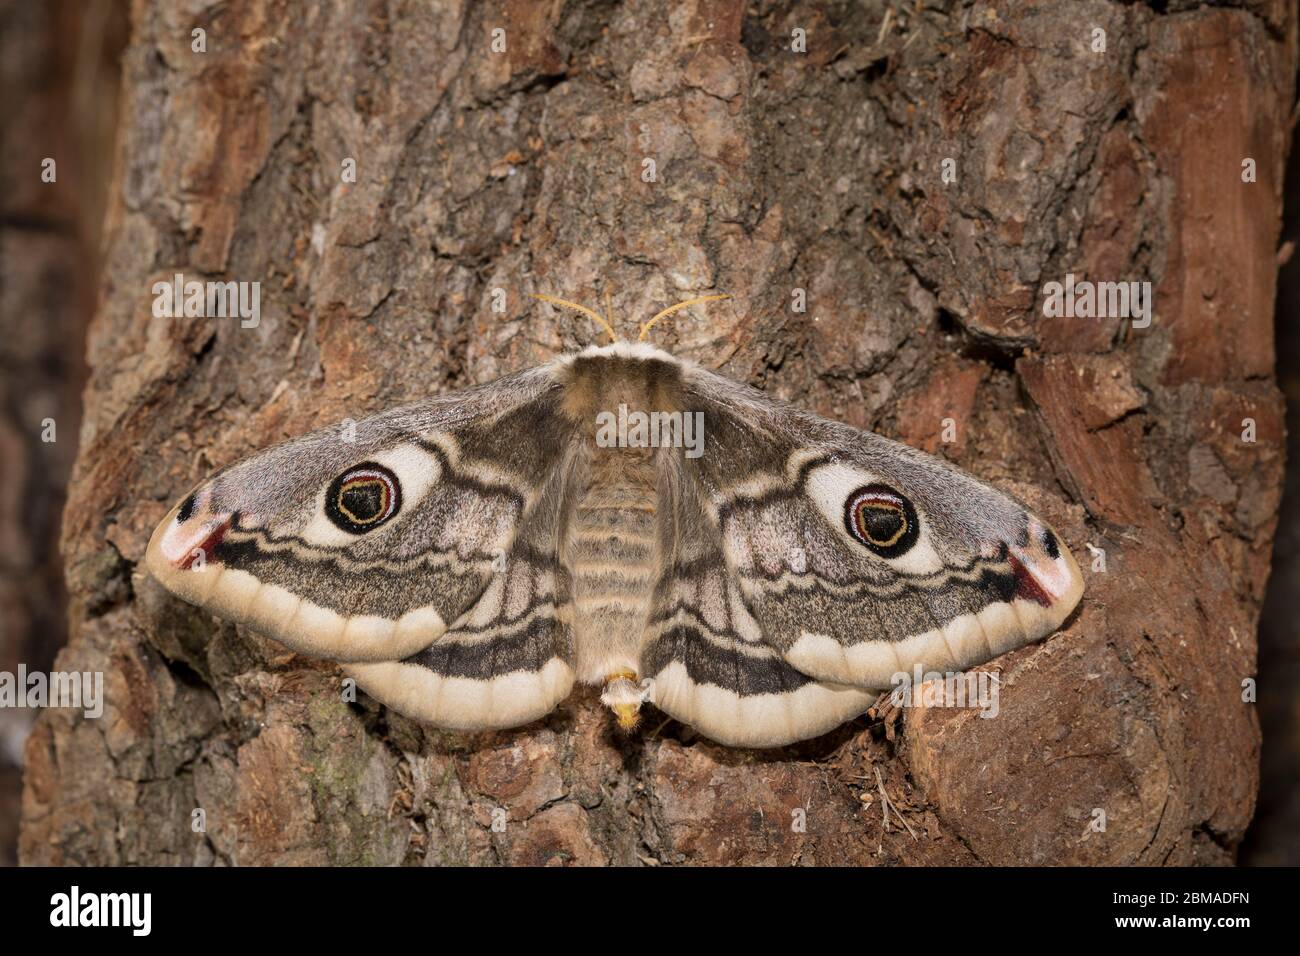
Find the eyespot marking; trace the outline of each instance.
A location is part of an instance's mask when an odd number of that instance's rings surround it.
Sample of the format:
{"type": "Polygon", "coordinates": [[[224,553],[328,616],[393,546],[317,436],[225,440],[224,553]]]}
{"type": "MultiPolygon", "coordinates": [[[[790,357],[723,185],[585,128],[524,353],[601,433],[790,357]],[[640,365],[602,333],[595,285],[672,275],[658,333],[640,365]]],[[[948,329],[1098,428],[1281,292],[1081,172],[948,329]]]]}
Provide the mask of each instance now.
{"type": "Polygon", "coordinates": [[[848,496],[845,505],[845,527],[853,538],[881,557],[889,559],[900,557],[912,548],[918,539],[920,531],[919,519],[911,502],[893,489],[884,484],[874,483],[857,489],[848,496]]]}
{"type": "Polygon", "coordinates": [[[327,490],[325,500],[325,513],[335,525],[349,533],[360,534],[373,530],[392,518],[400,508],[401,502],[400,484],[396,475],[389,469],[374,462],[363,462],[336,477],[327,490]]]}

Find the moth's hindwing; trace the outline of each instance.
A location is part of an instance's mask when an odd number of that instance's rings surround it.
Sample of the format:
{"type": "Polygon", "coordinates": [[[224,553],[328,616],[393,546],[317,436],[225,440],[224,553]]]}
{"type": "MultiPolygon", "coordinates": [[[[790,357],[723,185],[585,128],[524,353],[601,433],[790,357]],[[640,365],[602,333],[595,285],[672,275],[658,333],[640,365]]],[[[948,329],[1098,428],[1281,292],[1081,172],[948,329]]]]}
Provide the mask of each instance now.
{"type": "MultiPolygon", "coordinates": [[[[877,695],[864,689],[819,681],[792,666],[764,636],[724,555],[721,537],[692,486],[665,481],[672,497],[659,503],[662,554],[667,556],[656,588],[642,659],[642,672],[653,679],[649,699],[660,709],[716,741],[732,746],[769,747],[816,736],[865,711],[877,695]]],[[[660,456],[665,468],[680,468],[674,457],[660,456]]]]}

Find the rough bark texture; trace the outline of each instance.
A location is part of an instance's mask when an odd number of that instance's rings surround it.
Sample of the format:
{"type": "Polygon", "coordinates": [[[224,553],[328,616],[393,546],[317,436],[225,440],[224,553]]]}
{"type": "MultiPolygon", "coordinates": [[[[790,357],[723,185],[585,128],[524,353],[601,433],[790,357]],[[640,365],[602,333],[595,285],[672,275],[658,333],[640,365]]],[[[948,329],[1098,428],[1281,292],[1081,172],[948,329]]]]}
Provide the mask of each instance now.
{"type": "MultiPolygon", "coordinates": [[[[108,171],[102,159],[113,143],[118,83],[115,57],[106,57],[103,47],[120,49],[125,40],[125,9],[109,4],[83,5],[65,0],[38,4],[0,0],[0,102],[4,102],[6,128],[0,145],[0,293],[0,571],[0,672],[13,675],[21,662],[31,670],[48,671],[67,637],[62,563],[58,547],[65,488],[76,453],[84,371],[82,344],[96,297],[96,253],[108,171]],[[46,159],[55,161],[49,177],[42,176],[46,159]]],[[[0,707],[0,865],[16,864],[22,744],[35,717],[35,710],[0,707]]]]}
{"type": "Polygon", "coordinates": [[[26,863],[1229,863],[1252,815],[1258,781],[1259,722],[1240,685],[1255,672],[1255,635],[1281,486],[1284,410],[1272,377],[1275,257],[1297,56],[1294,4],[959,3],[571,2],[181,5],[135,0],[102,305],[91,330],[84,438],[64,524],[73,636],[59,666],[104,671],[109,701],[102,721],[46,713],[28,743],[22,851],[26,863]],[[1106,572],[1090,571],[1082,609],[1057,637],[992,662],[1003,684],[999,719],[939,708],[858,720],[819,740],[777,752],[727,751],[652,717],[642,735],[621,738],[590,693],[577,693],[548,719],[516,732],[465,737],[423,728],[373,704],[341,701],[338,671],[175,601],[137,570],[150,531],[174,499],[210,469],[309,428],[500,375],[594,340],[591,326],[528,301],[531,290],[597,304],[606,292],[625,324],[682,298],[719,289],[733,301],[675,317],[660,339],[667,347],[824,414],[937,451],[1022,498],[1055,525],[1087,569],[1090,545],[1106,550],[1106,572]],[[1042,317],[1040,288],[1070,272],[1096,280],[1151,280],[1157,293],[1153,324],[1042,317]],[[153,319],[151,285],[174,275],[263,282],[263,321],[153,319]],[[207,29],[208,53],[191,52],[192,28],[207,29]],[[357,159],[357,183],[339,181],[345,158],[357,159]],[[807,53],[789,50],[793,29],[807,30],[807,53]],[[791,311],[793,289],[807,289],[808,312],[791,311]],[[207,834],[190,831],[193,809],[206,810],[207,834]],[[507,315],[491,311],[494,288],[506,290],[507,315]],[[942,419],[956,421],[958,441],[941,442],[942,419]],[[495,27],[506,29],[507,52],[489,49],[495,27]],[[956,159],[956,182],[941,181],[943,159],[956,159]],[[1257,442],[1242,442],[1243,418],[1256,421],[1257,442]],[[1257,182],[1241,181],[1245,157],[1257,163],[1257,182]]]}
{"type": "Polygon", "coordinates": [[[1285,396],[1287,408],[1287,456],[1289,464],[1273,557],[1273,567],[1259,626],[1259,670],[1269,691],[1259,699],[1263,746],[1261,756],[1261,793],[1258,807],[1238,861],[1256,865],[1295,865],[1300,862],[1300,787],[1296,769],[1300,766],[1300,712],[1291,689],[1300,684],[1300,630],[1295,626],[1300,614],[1300,470],[1294,466],[1300,459],[1300,432],[1293,423],[1300,421],[1300,297],[1300,258],[1293,254],[1300,235],[1300,153],[1292,149],[1288,162],[1284,220],[1283,268],[1279,272],[1277,316],[1278,383],[1285,396]]]}

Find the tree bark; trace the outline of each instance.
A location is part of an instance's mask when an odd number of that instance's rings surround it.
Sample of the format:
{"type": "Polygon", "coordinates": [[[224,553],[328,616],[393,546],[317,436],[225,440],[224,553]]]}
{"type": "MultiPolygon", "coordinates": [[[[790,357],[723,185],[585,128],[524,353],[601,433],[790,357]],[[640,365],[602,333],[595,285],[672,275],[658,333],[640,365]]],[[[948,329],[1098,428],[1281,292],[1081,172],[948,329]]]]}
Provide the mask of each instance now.
{"type": "MultiPolygon", "coordinates": [[[[84,372],[81,344],[96,303],[98,242],[109,171],[103,161],[113,145],[118,81],[115,53],[125,44],[125,9],[114,4],[86,5],[60,0],[37,4],[0,0],[0,100],[5,106],[5,135],[0,136],[0,241],[0,482],[0,674],[15,675],[21,665],[35,672],[48,672],[66,639],[66,601],[59,529],[66,486],[76,453],[84,372]]],[[[17,864],[22,748],[36,711],[0,705],[0,867],[17,864]]]]}
{"type": "Polygon", "coordinates": [[[390,863],[1229,864],[1255,807],[1260,735],[1242,682],[1255,676],[1256,630],[1281,488],[1284,425],[1272,354],[1276,248],[1296,70],[1296,10],[1283,0],[1220,7],[1103,2],[742,3],[737,0],[311,4],[258,0],[191,8],[134,0],[101,306],[91,328],[84,433],[63,527],[73,636],[57,667],[105,672],[105,717],[46,712],[28,743],[21,853],[25,863],[390,863]],[[549,718],[517,731],[465,736],[424,728],[369,701],[343,702],[338,671],[168,597],[140,568],[149,533],[175,499],[211,469],[310,428],[497,377],[598,340],[588,322],[535,304],[530,291],[612,306],[624,329],[669,303],[715,290],[733,300],[675,316],[659,339],[668,348],[818,412],[931,450],[1018,496],[1060,530],[1088,577],[1082,608],[1056,637],[990,662],[1002,681],[999,719],[939,707],[863,717],[820,739],[770,753],[725,750],[656,715],[634,737],[621,736],[590,692],[578,691],[549,718]],[[1151,281],[1156,294],[1152,324],[1044,317],[1042,288],[1070,273],[1096,281],[1151,281]],[[262,321],[152,318],[152,287],[173,277],[261,282],[262,321]],[[206,30],[207,52],[192,52],[193,29],[206,30]]]}

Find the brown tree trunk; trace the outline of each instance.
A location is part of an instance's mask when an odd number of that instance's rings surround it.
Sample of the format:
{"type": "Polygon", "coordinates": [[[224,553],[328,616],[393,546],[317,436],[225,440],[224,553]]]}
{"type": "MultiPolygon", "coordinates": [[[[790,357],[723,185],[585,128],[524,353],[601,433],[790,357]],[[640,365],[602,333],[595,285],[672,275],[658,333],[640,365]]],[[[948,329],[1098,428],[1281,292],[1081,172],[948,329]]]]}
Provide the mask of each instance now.
{"type": "MultiPolygon", "coordinates": [[[[0,307],[0,674],[15,675],[21,665],[34,672],[48,672],[67,635],[59,528],[66,484],[75,459],[84,371],[81,345],[97,298],[95,262],[109,170],[106,163],[114,137],[118,81],[115,52],[125,43],[125,5],[57,0],[39,4],[0,0],[0,101],[4,106],[4,128],[0,139],[0,307]]],[[[33,709],[0,706],[0,867],[17,864],[22,742],[37,714],[33,709]]]]}
{"type": "Polygon", "coordinates": [[[1255,675],[1255,635],[1280,493],[1284,427],[1272,352],[1276,249],[1297,57],[1294,4],[1267,0],[1226,7],[1095,2],[743,3],[738,0],[304,4],[263,0],[216,5],[193,21],[162,0],[134,0],[102,303],[91,330],[85,431],[63,526],[73,634],[59,668],[104,671],[108,705],[100,721],[52,710],[28,741],[21,854],[26,863],[1230,863],[1254,809],[1260,732],[1242,683],[1255,675]],[[309,428],[499,376],[596,339],[589,324],[530,302],[533,290],[597,305],[607,293],[624,326],[682,298],[719,289],[733,301],[675,317],[660,340],[671,349],[824,414],[940,453],[1019,496],[1061,530],[1089,579],[1081,610],[1057,637],[1000,658],[1000,718],[944,708],[862,718],[821,739],[776,752],[728,751],[652,718],[639,736],[621,738],[590,692],[577,693],[548,719],[518,731],[465,737],[425,728],[369,702],[343,703],[336,666],[304,658],[170,598],[139,569],[149,532],[177,497],[213,468],[309,428]],[[1070,273],[1095,281],[1151,281],[1156,297],[1152,324],[1043,317],[1043,286],[1070,273]],[[152,318],[152,287],[173,277],[262,282],[262,321],[152,318]],[[192,51],[194,28],[206,30],[206,53],[192,51]]]}

